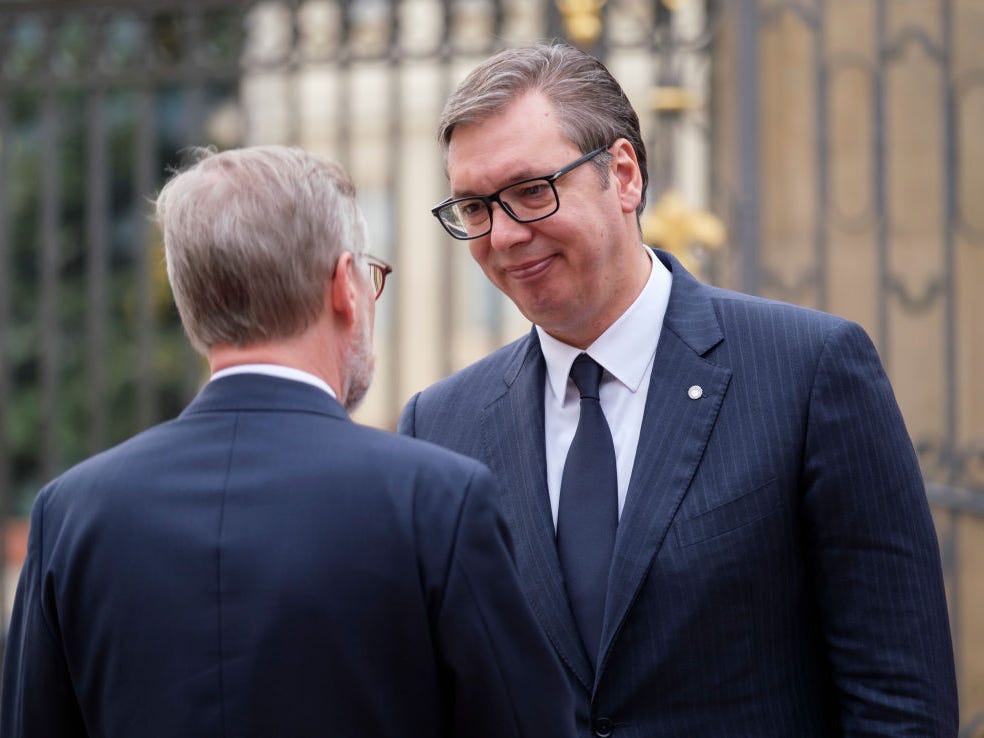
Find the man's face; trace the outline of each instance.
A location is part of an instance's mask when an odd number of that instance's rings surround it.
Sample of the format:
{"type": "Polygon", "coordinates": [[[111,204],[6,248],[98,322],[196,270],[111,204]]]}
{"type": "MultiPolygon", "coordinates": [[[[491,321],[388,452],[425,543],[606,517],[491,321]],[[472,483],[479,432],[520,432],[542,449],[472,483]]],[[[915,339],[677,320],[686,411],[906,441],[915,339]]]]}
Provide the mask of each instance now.
{"type": "Polygon", "coordinates": [[[372,286],[367,273],[362,281],[362,292],[365,302],[359,314],[358,322],[347,347],[345,365],[348,371],[348,385],[343,400],[343,404],[347,412],[351,413],[361,404],[371,384],[374,372],[373,333],[375,302],[372,286]]]}
{"type": "MultiPolygon", "coordinates": [[[[616,175],[616,162],[612,162],[609,185],[605,189],[596,166],[590,161],[556,180],[560,209],[544,220],[531,223],[516,223],[497,204],[493,205],[492,231],[487,235],[467,242],[472,254],[489,279],[515,303],[524,316],[568,344],[585,347],[599,335],[629,306],[641,287],[638,256],[643,256],[634,222],[634,208],[639,198],[626,197],[624,184],[616,175]]],[[[518,180],[550,174],[580,157],[583,152],[563,136],[554,106],[539,93],[527,93],[496,114],[480,122],[455,127],[448,150],[447,167],[453,196],[486,195],[518,180]]]]}

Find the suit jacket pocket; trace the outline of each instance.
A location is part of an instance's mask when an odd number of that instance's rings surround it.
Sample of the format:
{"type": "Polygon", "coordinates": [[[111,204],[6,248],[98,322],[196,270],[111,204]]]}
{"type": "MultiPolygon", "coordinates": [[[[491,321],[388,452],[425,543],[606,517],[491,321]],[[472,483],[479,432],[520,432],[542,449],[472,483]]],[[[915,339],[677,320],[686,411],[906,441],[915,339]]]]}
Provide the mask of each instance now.
{"type": "Polygon", "coordinates": [[[685,547],[729,532],[766,518],[783,507],[783,503],[777,482],[773,479],[765,484],[700,514],[690,518],[678,521],[675,527],[678,546],[685,547]]]}

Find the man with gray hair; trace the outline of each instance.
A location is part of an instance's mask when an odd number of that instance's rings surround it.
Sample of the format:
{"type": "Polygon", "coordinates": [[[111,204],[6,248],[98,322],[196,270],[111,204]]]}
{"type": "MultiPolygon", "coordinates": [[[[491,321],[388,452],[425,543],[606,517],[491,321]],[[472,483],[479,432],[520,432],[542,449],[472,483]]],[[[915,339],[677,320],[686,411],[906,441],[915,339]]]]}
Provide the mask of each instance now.
{"type": "Polygon", "coordinates": [[[447,102],[438,128],[452,194],[431,211],[450,235],[465,242],[490,281],[535,325],[530,334],[411,398],[400,420],[400,430],[484,461],[498,476],[523,588],[566,670],[575,695],[579,735],[626,738],[899,736],[952,737],[958,731],[954,666],[938,547],[915,454],[875,348],[860,326],[834,316],[702,285],[672,255],[642,245],[638,217],[646,201],[647,167],[638,118],[618,83],[599,61],[567,45],[538,45],[500,52],[472,71],[447,102]]]}
{"type": "Polygon", "coordinates": [[[491,476],[483,465],[439,448],[356,425],[345,413],[360,401],[371,381],[373,310],[390,268],[366,253],[367,230],[349,178],[339,166],[296,148],[259,147],[215,154],[203,151],[195,164],[169,181],[156,200],[170,283],[187,335],[209,361],[212,378],[183,414],[73,468],[43,488],[33,508],[28,552],[18,589],[4,662],[0,732],[5,738],[308,737],[331,735],[396,738],[445,736],[559,738],[573,735],[572,701],[562,673],[518,586],[491,476]]]}

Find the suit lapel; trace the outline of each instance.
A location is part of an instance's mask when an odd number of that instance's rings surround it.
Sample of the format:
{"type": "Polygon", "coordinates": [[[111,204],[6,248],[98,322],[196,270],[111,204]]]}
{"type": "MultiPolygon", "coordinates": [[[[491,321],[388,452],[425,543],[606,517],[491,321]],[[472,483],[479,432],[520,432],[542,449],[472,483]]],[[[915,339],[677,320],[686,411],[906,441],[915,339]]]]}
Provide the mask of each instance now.
{"type": "Polygon", "coordinates": [[[503,492],[503,511],[513,535],[516,562],[520,580],[528,600],[560,657],[590,693],[593,680],[591,667],[580,639],[566,593],[555,544],[555,534],[547,489],[544,441],[544,399],[545,365],[536,335],[533,331],[531,337],[517,353],[504,375],[503,391],[485,408],[482,419],[485,459],[500,481],[503,492]]]}
{"type": "Polygon", "coordinates": [[[731,377],[731,371],[702,357],[724,338],[705,288],[691,277],[674,258],[657,252],[674,274],[671,294],[655,357],[636,457],[616,540],[604,620],[599,676],[603,670],[613,642],[665,538],[667,531],[696,471],[719,411],[731,377]],[[688,392],[691,387],[700,387],[700,397],[694,400],[688,392]]]}

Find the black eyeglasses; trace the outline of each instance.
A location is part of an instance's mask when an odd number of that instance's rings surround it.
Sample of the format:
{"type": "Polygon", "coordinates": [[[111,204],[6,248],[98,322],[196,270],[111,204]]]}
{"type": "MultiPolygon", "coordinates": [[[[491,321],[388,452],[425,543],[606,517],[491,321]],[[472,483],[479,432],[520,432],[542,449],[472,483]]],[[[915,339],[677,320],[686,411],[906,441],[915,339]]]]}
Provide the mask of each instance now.
{"type": "Polygon", "coordinates": [[[380,259],[366,253],[365,257],[369,268],[371,282],[375,291],[374,299],[378,300],[382,293],[385,286],[386,278],[393,270],[392,266],[380,259]]]}
{"type": "Polygon", "coordinates": [[[555,185],[556,180],[606,150],[608,146],[602,146],[587,153],[566,166],[549,175],[527,179],[513,183],[489,195],[484,196],[478,195],[446,200],[430,210],[450,235],[458,240],[470,240],[486,235],[492,231],[492,203],[498,203],[504,212],[516,222],[527,223],[545,219],[559,210],[559,198],[555,185]]]}

